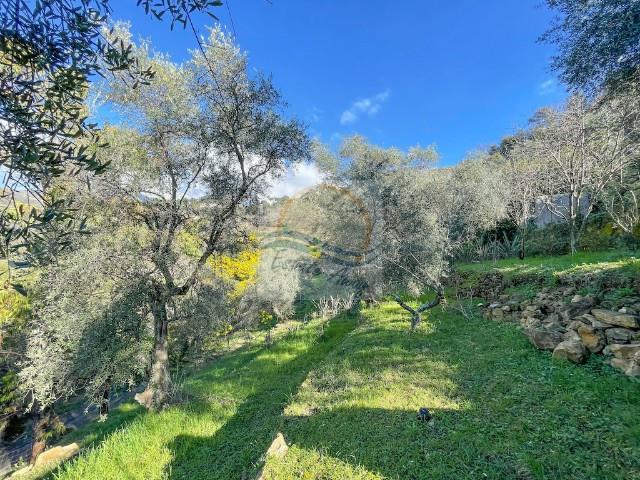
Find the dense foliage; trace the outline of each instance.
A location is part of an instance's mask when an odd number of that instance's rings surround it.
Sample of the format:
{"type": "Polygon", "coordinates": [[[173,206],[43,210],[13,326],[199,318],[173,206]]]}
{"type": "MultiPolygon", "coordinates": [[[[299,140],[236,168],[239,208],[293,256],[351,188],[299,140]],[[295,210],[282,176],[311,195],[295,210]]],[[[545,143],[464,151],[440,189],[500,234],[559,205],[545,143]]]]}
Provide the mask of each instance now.
{"type": "Polygon", "coordinates": [[[640,4],[634,0],[547,0],[548,5],[557,10],[559,15],[551,29],[542,38],[556,44],[560,52],[554,57],[552,65],[560,74],[562,80],[572,88],[598,94],[604,86],[614,87],[636,73],[640,63],[640,4]]]}
{"type": "Polygon", "coordinates": [[[149,56],[147,45],[129,47],[139,64],[154,69],[155,81],[132,90],[116,80],[105,87],[111,100],[131,122],[127,125],[104,129],[111,148],[99,151],[99,157],[111,163],[109,170],[99,177],[75,184],[78,200],[83,199],[96,214],[91,240],[79,240],[76,250],[60,259],[44,281],[54,286],[41,301],[31,329],[26,363],[21,373],[25,389],[41,409],[60,398],[82,391],[94,400],[113,385],[133,384],[147,376],[154,406],[160,407],[170,400],[169,347],[175,334],[179,350],[194,347],[234,317],[227,304],[234,295],[225,291],[232,287],[238,296],[253,281],[256,260],[245,218],[251,215],[251,206],[268,176],[277,175],[289,162],[305,157],[307,138],[297,122],[283,120],[277,111],[281,97],[266,78],[249,79],[245,57],[226,35],[215,29],[203,50],[195,53],[192,62],[180,67],[159,56],[149,56]],[[231,261],[225,254],[234,253],[240,261],[231,261]],[[78,268],[92,278],[85,282],[78,268]],[[100,243],[115,233],[111,244],[100,243]],[[241,253],[243,243],[250,249],[241,253]]]}
{"type": "Polygon", "coordinates": [[[372,224],[370,249],[365,262],[354,269],[353,275],[365,280],[362,285],[370,296],[409,293],[420,296],[430,289],[436,292],[436,300],[422,304],[416,311],[396,297],[413,316],[412,324],[414,329],[420,321],[420,313],[440,302],[444,295],[444,284],[452,262],[462,245],[481,229],[491,227],[503,213],[505,200],[500,191],[500,176],[491,174],[489,165],[484,158],[471,159],[452,169],[435,169],[437,154],[434,147],[414,147],[405,152],[392,148],[387,149],[366,143],[364,138],[356,136],[344,142],[337,158],[332,160],[326,148],[315,148],[322,164],[327,166],[336,181],[348,188],[361,199],[370,215],[372,224]]]}
{"type": "MultiPolygon", "coordinates": [[[[90,81],[97,76],[112,76],[129,88],[149,82],[155,74],[150,67],[141,65],[125,39],[108,32],[110,8],[109,0],[41,0],[34,2],[22,0],[1,0],[0,6],[0,162],[3,172],[2,203],[20,213],[8,216],[6,207],[0,217],[0,229],[5,246],[34,246],[40,249],[47,248],[46,232],[52,220],[69,223],[64,231],[57,230],[57,243],[63,246],[69,245],[71,230],[84,227],[70,224],[78,211],[54,188],[55,180],[66,174],[85,172],[101,174],[110,161],[96,158],[96,149],[103,146],[97,125],[88,120],[86,101],[90,81]],[[24,209],[14,197],[17,191],[28,191],[27,202],[36,208],[24,209]]],[[[210,0],[192,0],[177,2],[169,0],[155,3],[138,1],[157,18],[168,12],[172,18],[172,26],[197,10],[209,12],[221,3],[210,0]]]]}

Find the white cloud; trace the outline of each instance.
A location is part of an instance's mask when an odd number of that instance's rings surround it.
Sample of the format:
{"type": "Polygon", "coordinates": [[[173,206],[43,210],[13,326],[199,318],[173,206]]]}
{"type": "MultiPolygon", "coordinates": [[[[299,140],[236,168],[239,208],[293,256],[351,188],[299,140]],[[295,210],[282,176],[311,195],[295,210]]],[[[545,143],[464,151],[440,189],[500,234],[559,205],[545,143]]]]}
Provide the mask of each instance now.
{"type": "Polygon", "coordinates": [[[291,197],[302,190],[323,182],[323,176],[316,165],[312,163],[300,163],[288,169],[284,176],[276,180],[271,186],[267,193],[268,198],[277,198],[285,196],[291,197]]]}
{"type": "Polygon", "coordinates": [[[383,103],[388,99],[390,94],[389,90],[386,90],[371,97],[360,99],[354,102],[349,109],[343,111],[340,117],[340,125],[346,125],[354,123],[363,115],[373,116],[379,111],[383,103]]]}
{"type": "Polygon", "coordinates": [[[548,79],[538,85],[538,94],[542,96],[550,95],[551,94],[555,92],[557,88],[557,83],[555,79],[548,79]]]}
{"type": "Polygon", "coordinates": [[[354,123],[357,119],[358,118],[356,114],[349,110],[345,110],[341,115],[340,119],[340,123],[343,125],[354,123]]]}

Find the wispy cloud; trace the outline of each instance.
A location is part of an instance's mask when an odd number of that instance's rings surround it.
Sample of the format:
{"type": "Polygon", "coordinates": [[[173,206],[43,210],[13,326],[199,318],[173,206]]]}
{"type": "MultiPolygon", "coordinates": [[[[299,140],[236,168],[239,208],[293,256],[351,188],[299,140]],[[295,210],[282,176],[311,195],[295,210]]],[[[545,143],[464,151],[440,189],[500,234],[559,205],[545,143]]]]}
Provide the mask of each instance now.
{"type": "Polygon", "coordinates": [[[329,142],[332,143],[337,143],[341,141],[343,137],[344,136],[340,133],[338,132],[334,132],[330,135],[329,142]]]}
{"type": "Polygon", "coordinates": [[[310,110],[307,112],[306,119],[309,123],[316,123],[320,121],[323,113],[323,110],[322,110],[315,106],[312,106],[310,110]]]}
{"type": "Polygon", "coordinates": [[[340,117],[340,125],[346,125],[354,123],[363,115],[373,116],[379,111],[383,103],[386,102],[390,94],[389,89],[370,97],[361,99],[354,102],[349,109],[343,111],[340,117]]]}
{"type": "Polygon", "coordinates": [[[552,94],[556,92],[558,85],[555,79],[549,79],[544,81],[538,85],[538,95],[544,96],[552,94]]]}

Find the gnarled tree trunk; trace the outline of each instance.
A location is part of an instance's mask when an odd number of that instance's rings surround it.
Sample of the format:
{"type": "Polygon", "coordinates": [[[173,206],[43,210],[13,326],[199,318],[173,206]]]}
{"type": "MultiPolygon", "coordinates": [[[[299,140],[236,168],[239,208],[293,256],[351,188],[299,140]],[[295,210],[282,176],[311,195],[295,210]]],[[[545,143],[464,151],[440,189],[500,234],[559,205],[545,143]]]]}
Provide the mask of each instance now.
{"type": "Polygon", "coordinates": [[[166,299],[161,297],[154,300],[152,306],[152,312],[154,320],[154,345],[151,371],[148,388],[151,392],[151,408],[161,408],[168,402],[170,394],[171,384],[169,366],[168,343],[168,327],[167,304],[166,299]]]}
{"type": "Polygon", "coordinates": [[[103,392],[102,396],[100,400],[99,412],[101,416],[106,416],[109,412],[110,402],[110,398],[111,378],[108,378],[103,387],[103,392]]]}
{"type": "Polygon", "coordinates": [[[46,434],[50,427],[53,417],[53,413],[51,409],[47,408],[41,411],[37,403],[34,407],[34,412],[36,412],[33,419],[32,430],[32,445],[30,463],[34,464],[36,459],[46,448],[46,434]]]}

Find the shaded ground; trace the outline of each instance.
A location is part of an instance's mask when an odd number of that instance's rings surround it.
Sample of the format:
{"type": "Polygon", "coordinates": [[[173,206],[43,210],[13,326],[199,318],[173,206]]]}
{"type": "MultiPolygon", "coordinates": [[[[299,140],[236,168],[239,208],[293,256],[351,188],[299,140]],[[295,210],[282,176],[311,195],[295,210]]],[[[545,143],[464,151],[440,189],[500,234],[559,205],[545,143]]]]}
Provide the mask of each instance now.
{"type": "MultiPolygon", "coordinates": [[[[85,446],[101,440],[115,429],[121,426],[126,420],[134,418],[142,410],[135,404],[129,404],[137,390],[120,392],[111,399],[111,408],[114,414],[112,418],[103,423],[96,423],[100,413],[95,407],[87,411],[83,402],[79,401],[69,405],[65,411],[59,413],[60,420],[71,432],[65,436],[63,443],[69,443],[77,439],[82,441],[85,446]],[[91,423],[91,432],[84,428],[91,423]]],[[[21,462],[28,462],[31,452],[33,439],[32,432],[32,420],[26,417],[20,425],[20,433],[0,443],[0,477],[12,471],[12,466],[21,462]]]]}
{"type": "Polygon", "coordinates": [[[282,424],[282,411],[307,375],[355,326],[355,321],[343,317],[326,324],[317,321],[304,329],[285,336],[270,348],[256,347],[237,352],[219,360],[214,366],[189,379],[186,386],[192,399],[187,405],[171,408],[159,414],[144,414],[126,428],[113,434],[95,451],[59,469],[56,478],[103,479],[140,478],[211,479],[252,478],[261,466],[261,458],[282,424]]]}

